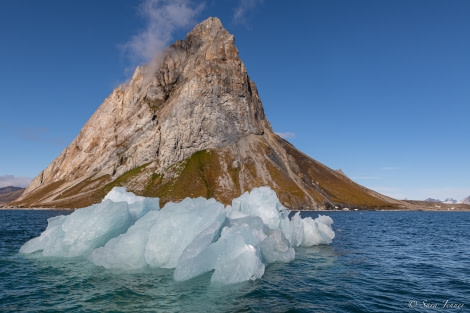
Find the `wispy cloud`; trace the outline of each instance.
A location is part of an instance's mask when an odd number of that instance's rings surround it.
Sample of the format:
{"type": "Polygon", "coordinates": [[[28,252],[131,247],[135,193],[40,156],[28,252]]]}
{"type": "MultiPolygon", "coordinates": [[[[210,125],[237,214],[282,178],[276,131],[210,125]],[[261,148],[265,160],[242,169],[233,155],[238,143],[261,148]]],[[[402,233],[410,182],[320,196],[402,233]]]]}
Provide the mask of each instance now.
{"type": "Polygon", "coordinates": [[[43,127],[16,127],[15,130],[16,133],[20,139],[31,142],[38,142],[44,139],[44,135],[48,133],[49,131],[47,128],[43,127]]]}
{"type": "Polygon", "coordinates": [[[56,146],[62,147],[66,147],[70,141],[62,137],[52,137],[51,132],[48,128],[44,127],[35,127],[27,126],[25,127],[12,127],[14,133],[19,139],[27,142],[52,144],[56,146]]]}
{"type": "Polygon", "coordinates": [[[122,45],[122,47],[129,57],[134,66],[143,63],[147,63],[157,56],[159,52],[163,51],[168,45],[175,31],[195,23],[195,18],[204,7],[204,3],[194,6],[192,2],[188,0],[145,0],[139,7],[139,13],[146,21],[146,27],[141,31],[132,37],[129,41],[122,45]]]}
{"type": "Polygon", "coordinates": [[[246,23],[246,16],[248,12],[253,10],[255,7],[263,2],[263,0],[240,0],[240,1],[239,5],[235,8],[233,18],[234,23],[242,24],[246,23]]]}
{"type": "Polygon", "coordinates": [[[295,138],[295,133],[291,132],[276,132],[276,134],[285,139],[294,138],[295,138]]]}
{"type": "Polygon", "coordinates": [[[470,189],[466,188],[456,187],[416,188],[403,187],[397,186],[371,185],[365,184],[366,187],[373,190],[396,199],[425,200],[423,199],[431,198],[443,200],[450,197],[458,201],[462,200],[466,197],[470,195],[470,189]]]}
{"type": "Polygon", "coordinates": [[[387,171],[394,171],[401,170],[401,168],[396,166],[387,166],[380,168],[380,170],[387,171]]]}
{"type": "Polygon", "coordinates": [[[434,198],[443,200],[450,197],[458,201],[462,200],[466,197],[470,196],[470,188],[454,187],[449,187],[445,187],[425,188],[416,188],[416,192],[418,199],[434,198]]]}
{"type": "Polygon", "coordinates": [[[393,187],[383,186],[365,186],[368,188],[384,195],[391,197],[395,199],[403,200],[404,199],[409,199],[409,193],[407,198],[407,193],[402,190],[403,189],[393,187]]]}
{"type": "Polygon", "coordinates": [[[0,176],[0,188],[9,186],[22,187],[27,187],[31,181],[33,179],[29,177],[16,176],[12,175],[2,175],[4,176],[0,176]]]}
{"type": "Polygon", "coordinates": [[[374,180],[381,179],[380,177],[376,176],[353,176],[355,177],[351,177],[351,179],[356,180],[374,180]]]}

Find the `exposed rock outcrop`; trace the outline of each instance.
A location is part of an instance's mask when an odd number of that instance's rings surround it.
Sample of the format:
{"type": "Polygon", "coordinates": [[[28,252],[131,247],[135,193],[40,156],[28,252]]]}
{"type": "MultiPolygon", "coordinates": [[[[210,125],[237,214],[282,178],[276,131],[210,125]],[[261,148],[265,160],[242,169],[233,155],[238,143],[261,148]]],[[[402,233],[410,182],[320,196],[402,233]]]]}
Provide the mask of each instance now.
{"type": "Polygon", "coordinates": [[[235,46],[233,36],[224,29],[219,19],[209,18],[197,26],[182,40],[175,43],[148,65],[137,68],[131,80],[114,90],[88,121],[74,141],[43,171],[36,177],[15,204],[34,206],[79,207],[100,201],[106,192],[116,185],[122,185],[139,195],[158,196],[163,202],[180,200],[187,196],[213,197],[225,203],[256,186],[269,185],[277,192],[284,205],[292,208],[307,209],[343,207],[398,207],[406,205],[402,202],[383,196],[356,184],[339,172],[332,170],[300,152],[285,140],[274,134],[266,118],[255,84],[251,81],[235,46]]]}

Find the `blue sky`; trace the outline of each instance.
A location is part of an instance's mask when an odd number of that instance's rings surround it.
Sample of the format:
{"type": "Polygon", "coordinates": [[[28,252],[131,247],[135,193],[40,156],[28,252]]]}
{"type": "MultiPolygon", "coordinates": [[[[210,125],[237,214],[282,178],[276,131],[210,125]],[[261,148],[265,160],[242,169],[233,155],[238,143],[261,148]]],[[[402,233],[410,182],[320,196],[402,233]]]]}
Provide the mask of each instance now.
{"type": "Polygon", "coordinates": [[[62,1],[7,0],[0,2],[0,65],[2,77],[0,127],[0,187],[11,183],[24,184],[48,165],[78,134],[84,124],[113,89],[128,79],[136,65],[146,62],[152,53],[177,39],[183,39],[195,24],[210,16],[218,16],[228,30],[235,35],[236,44],[250,76],[256,82],[267,116],[275,131],[281,133],[300,150],[333,169],[341,169],[356,182],[380,192],[400,199],[453,198],[460,200],[470,195],[470,122],[470,1],[462,0],[327,1],[209,0],[202,2],[184,0],[170,1],[76,0],[62,1]]]}

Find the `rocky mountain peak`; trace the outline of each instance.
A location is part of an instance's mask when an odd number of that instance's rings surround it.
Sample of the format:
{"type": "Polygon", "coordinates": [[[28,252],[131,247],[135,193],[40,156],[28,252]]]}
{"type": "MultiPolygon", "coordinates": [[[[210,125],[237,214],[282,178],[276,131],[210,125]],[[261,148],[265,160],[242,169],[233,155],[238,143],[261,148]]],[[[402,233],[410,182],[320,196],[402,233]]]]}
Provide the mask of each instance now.
{"type": "Polygon", "coordinates": [[[193,43],[200,44],[206,48],[205,55],[206,60],[217,60],[222,61],[233,60],[238,61],[238,51],[235,46],[234,40],[234,36],[225,29],[219,19],[210,17],[196,27],[187,35],[186,41],[193,43]]]}
{"type": "Polygon", "coordinates": [[[43,171],[34,179],[18,201],[18,205],[39,206],[78,207],[98,202],[114,186],[124,186],[140,195],[161,197],[162,202],[198,196],[211,197],[227,203],[245,191],[264,185],[272,186],[285,206],[296,208],[314,208],[341,205],[385,206],[398,205],[394,201],[355,184],[343,175],[332,170],[303,154],[273,132],[266,118],[256,86],[249,76],[235,46],[234,38],[222,25],[219,19],[211,17],[199,24],[182,40],[177,41],[148,64],[137,68],[130,82],[115,89],[92,116],[72,143],[43,171]]]}
{"type": "Polygon", "coordinates": [[[223,27],[222,23],[219,18],[215,17],[210,17],[195,26],[193,30],[189,32],[187,36],[192,37],[198,37],[202,39],[200,40],[207,41],[211,41],[215,39],[215,38],[219,38],[224,37],[233,38],[233,36],[223,27]]]}
{"type": "MultiPolygon", "coordinates": [[[[44,172],[41,176],[43,182],[49,178],[69,180],[98,172],[116,177],[141,164],[155,161],[160,171],[200,150],[220,147],[232,143],[249,134],[262,134],[269,125],[265,119],[264,112],[254,83],[250,80],[233,42],[233,36],[228,33],[217,18],[210,18],[197,26],[187,36],[185,40],[178,41],[157,57],[151,64],[137,68],[130,82],[117,88],[105,101],[91,118],[74,141],[53,164],[51,173],[44,172]]],[[[36,179],[31,186],[37,186],[40,180],[36,179]]]]}

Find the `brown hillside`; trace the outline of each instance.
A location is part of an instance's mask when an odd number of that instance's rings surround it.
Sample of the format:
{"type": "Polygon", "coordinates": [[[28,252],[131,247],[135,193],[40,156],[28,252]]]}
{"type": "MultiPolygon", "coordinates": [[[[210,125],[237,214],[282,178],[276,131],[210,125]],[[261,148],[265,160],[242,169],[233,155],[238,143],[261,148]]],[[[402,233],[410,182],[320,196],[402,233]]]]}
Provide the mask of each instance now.
{"type": "Polygon", "coordinates": [[[60,207],[81,207],[99,202],[113,186],[124,186],[139,195],[160,197],[162,203],[181,200],[186,197],[213,197],[224,203],[230,203],[231,199],[252,188],[267,185],[274,189],[285,206],[295,209],[364,208],[405,208],[409,204],[386,197],[358,185],[342,174],[327,167],[299,151],[289,143],[275,134],[266,118],[256,86],[249,76],[235,46],[233,35],[227,32],[217,18],[209,18],[197,26],[182,40],[175,43],[149,65],[137,68],[130,82],[118,87],[103,103],[84,126],[75,140],[43,171],[31,183],[22,196],[11,204],[27,206],[60,207]]]}

